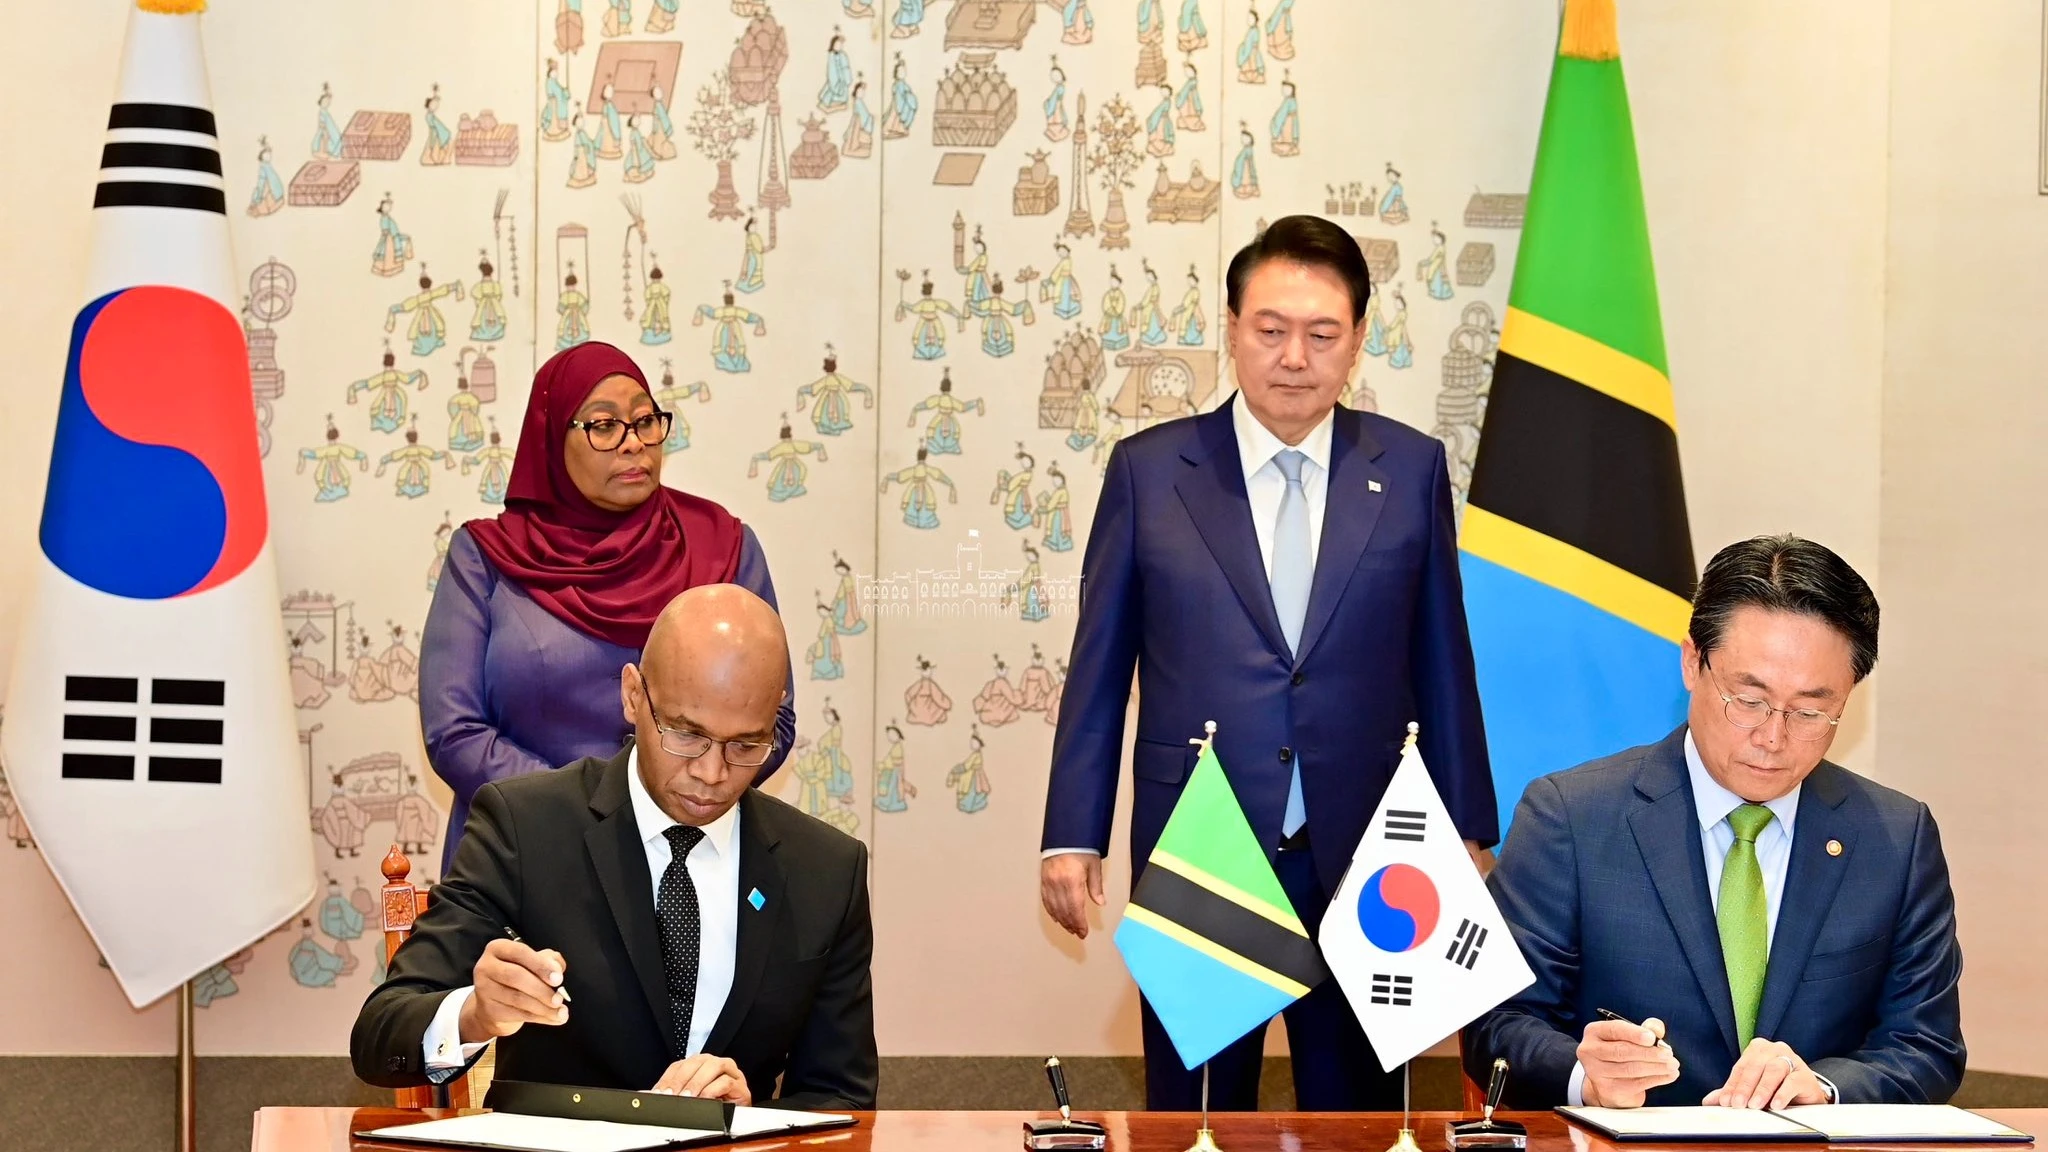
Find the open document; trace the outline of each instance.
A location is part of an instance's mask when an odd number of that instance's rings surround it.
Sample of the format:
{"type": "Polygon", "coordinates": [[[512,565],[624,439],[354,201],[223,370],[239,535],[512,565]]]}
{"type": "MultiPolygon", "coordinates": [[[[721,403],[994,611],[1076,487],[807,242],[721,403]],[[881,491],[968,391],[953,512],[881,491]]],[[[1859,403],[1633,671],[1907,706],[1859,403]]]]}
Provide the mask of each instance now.
{"type": "Polygon", "coordinates": [[[848,1126],[856,1121],[849,1115],[739,1106],[723,1102],[619,1090],[498,1081],[486,1101],[490,1112],[357,1132],[358,1137],[413,1144],[519,1152],[637,1152],[718,1144],[789,1132],[848,1126]]]}
{"type": "Polygon", "coordinates": [[[1559,1113],[1618,1142],[1779,1142],[1856,1143],[2031,1142],[2032,1136],[1967,1110],[1945,1105],[1851,1105],[1798,1106],[1775,1111],[1713,1107],[1651,1107],[1632,1109],[1561,1107],[1559,1113]]]}

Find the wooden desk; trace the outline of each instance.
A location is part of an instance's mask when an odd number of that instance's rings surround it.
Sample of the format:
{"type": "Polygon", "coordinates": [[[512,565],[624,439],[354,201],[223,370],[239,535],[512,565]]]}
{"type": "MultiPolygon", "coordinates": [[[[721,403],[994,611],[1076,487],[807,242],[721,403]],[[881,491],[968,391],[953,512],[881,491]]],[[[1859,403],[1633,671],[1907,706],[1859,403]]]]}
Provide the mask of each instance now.
{"type": "MultiPolygon", "coordinates": [[[[731,1145],[750,1152],[1008,1152],[1021,1149],[1021,1123],[1047,1114],[1018,1112],[898,1111],[859,1114],[859,1127],[814,1136],[731,1145]]],[[[1211,1116],[1221,1152],[1381,1152],[1394,1140],[1400,1119],[1388,1114],[1238,1113],[1211,1116]]],[[[318,1108],[263,1108],[256,1114],[251,1152],[362,1152],[413,1149],[420,1146],[353,1140],[350,1133],[457,1114],[434,1110],[318,1108]]],[[[1110,1152],[1183,1152],[1191,1144],[1199,1118],[1188,1113],[1085,1113],[1108,1127],[1110,1152]]],[[[1618,1145],[1568,1124],[1554,1113],[1502,1114],[1527,1124],[1531,1136],[1529,1152],[1639,1152],[1651,1145],[1618,1145]]],[[[1419,1145],[1426,1150],[1445,1149],[1444,1124],[1457,1113],[1417,1113],[1412,1120],[1419,1145]]],[[[2048,1136],[2048,1109],[1984,1110],[1984,1114],[2027,1132],[2048,1136]]],[[[1746,1144],[1745,1152],[1815,1146],[1746,1144]]],[[[1885,1146],[1859,1145],[1859,1149],[1879,1152],[1885,1146]]]]}

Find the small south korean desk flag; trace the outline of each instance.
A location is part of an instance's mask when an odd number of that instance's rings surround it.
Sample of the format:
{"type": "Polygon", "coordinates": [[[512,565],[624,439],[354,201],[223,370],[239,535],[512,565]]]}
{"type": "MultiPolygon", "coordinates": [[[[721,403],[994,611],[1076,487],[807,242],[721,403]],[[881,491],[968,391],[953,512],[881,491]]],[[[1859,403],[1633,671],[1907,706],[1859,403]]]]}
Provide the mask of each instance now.
{"type": "Polygon", "coordinates": [[[72,326],[36,551],[23,561],[29,574],[0,741],[9,783],[43,855],[131,1003],[140,1009],[261,936],[305,906],[315,893],[312,839],[289,684],[247,348],[234,302],[238,292],[200,26],[203,0],[135,0],[94,197],[83,303],[72,326]]]}
{"type": "Polygon", "coordinates": [[[1534,982],[1534,978],[1464,846],[1418,752],[1412,723],[1400,764],[1321,923],[1319,941],[1325,962],[1337,979],[1386,1070],[1390,1072],[1534,982]]]}

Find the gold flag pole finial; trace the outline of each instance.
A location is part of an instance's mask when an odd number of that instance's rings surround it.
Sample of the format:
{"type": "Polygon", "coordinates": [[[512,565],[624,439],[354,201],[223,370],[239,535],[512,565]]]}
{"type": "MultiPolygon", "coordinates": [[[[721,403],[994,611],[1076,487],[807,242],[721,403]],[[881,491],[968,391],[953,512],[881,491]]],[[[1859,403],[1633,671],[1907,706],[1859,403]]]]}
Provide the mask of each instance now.
{"type": "Polygon", "coordinates": [[[160,14],[173,15],[199,14],[206,10],[208,0],[136,0],[136,7],[143,11],[160,14]]]}
{"type": "Polygon", "coordinates": [[[1619,53],[1615,0],[1565,0],[1559,46],[1560,56],[1596,61],[1618,59],[1619,53]]]}
{"type": "Polygon", "coordinates": [[[1407,732],[1404,744],[1404,750],[1414,747],[1417,741],[1419,733],[1419,726],[1417,722],[1411,721],[1407,726],[1407,732]]]}
{"type": "Polygon", "coordinates": [[[1217,729],[1216,721],[1211,720],[1204,723],[1205,736],[1201,738],[1190,738],[1189,744],[1206,749],[1212,748],[1214,735],[1217,729]]]}

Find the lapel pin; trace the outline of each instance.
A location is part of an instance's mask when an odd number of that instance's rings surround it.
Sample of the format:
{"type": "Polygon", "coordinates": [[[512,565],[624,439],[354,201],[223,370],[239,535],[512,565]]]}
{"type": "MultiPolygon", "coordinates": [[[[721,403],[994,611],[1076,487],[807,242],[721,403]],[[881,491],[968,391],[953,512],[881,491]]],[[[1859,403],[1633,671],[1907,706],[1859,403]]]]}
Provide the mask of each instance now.
{"type": "Polygon", "coordinates": [[[1839,840],[1831,839],[1826,844],[1825,849],[1828,855],[1832,857],[1839,857],[1843,852],[1843,845],[1839,840]]]}
{"type": "MultiPolygon", "coordinates": [[[[747,901],[756,911],[760,911],[765,906],[766,900],[758,888],[754,888],[749,893],[747,901]]],[[[1840,847],[1831,843],[1831,851],[1838,852],[1840,847]]]]}
{"type": "Polygon", "coordinates": [[[1373,480],[1369,482],[1369,492],[1378,493],[1382,491],[1382,486],[1379,481],[1373,480]]]}

